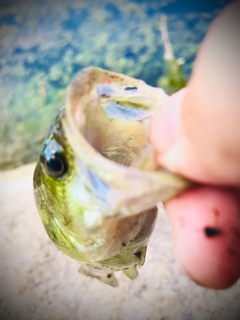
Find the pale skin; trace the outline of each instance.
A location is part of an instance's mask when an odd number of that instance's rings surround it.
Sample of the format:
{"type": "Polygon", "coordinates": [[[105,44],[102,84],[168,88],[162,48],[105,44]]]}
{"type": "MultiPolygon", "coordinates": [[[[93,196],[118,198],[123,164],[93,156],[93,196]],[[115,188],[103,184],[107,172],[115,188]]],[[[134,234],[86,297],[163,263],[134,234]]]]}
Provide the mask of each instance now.
{"type": "Polygon", "coordinates": [[[172,226],[176,255],[183,269],[194,281],[203,286],[218,289],[222,289],[232,286],[240,277],[240,34],[240,4],[237,0],[225,8],[213,23],[201,46],[187,87],[172,95],[152,120],[150,134],[150,140],[155,148],[159,164],[172,171],[180,174],[198,183],[198,186],[167,202],[166,207],[172,226]],[[215,229],[214,235],[208,236],[205,228],[215,229]]]}

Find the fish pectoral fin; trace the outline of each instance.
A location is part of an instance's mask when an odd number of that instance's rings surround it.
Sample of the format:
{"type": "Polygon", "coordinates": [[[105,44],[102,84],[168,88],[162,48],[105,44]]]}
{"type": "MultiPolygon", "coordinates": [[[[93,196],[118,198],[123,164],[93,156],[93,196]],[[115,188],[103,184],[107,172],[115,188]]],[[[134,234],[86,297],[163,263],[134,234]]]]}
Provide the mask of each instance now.
{"type": "Polygon", "coordinates": [[[127,268],[122,270],[122,271],[126,276],[132,280],[136,279],[138,277],[138,273],[137,266],[141,267],[142,266],[144,265],[146,255],[147,247],[148,246],[145,246],[135,252],[134,255],[135,256],[137,260],[137,264],[135,264],[127,268]]]}
{"type": "Polygon", "coordinates": [[[114,274],[115,273],[108,272],[105,270],[100,270],[98,269],[94,270],[94,267],[87,265],[82,265],[79,270],[79,274],[80,273],[86,276],[98,279],[100,281],[113,287],[118,287],[118,282],[114,274]]]}
{"type": "Polygon", "coordinates": [[[132,280],[136,279],[138,277],[138,273],[137,266],[135,265],[134,265],[130,266],[131,267],[125,269],[122,271],[126,276],[132,280]]]}

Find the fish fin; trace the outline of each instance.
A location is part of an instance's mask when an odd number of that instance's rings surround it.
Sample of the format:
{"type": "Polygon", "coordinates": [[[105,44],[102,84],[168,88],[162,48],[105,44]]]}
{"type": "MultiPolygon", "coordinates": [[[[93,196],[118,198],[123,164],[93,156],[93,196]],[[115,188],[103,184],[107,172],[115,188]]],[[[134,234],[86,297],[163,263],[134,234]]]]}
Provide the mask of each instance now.
{"type": "Polygon", "coordinates": [[[146,253],[147,249],[147,246],[144,247],[143,247],[139,250],[137,250],[134,254],[138,259],[138,266],[143,266],[145,262],[146,253]]]}
{"type": "Polygon", "coordinates": [[[114,274],[114,273],[96,269],[96,271],[91,267],[87,265],[83,265],[85,266],[81,266],[79,270],[79,273],[83,274],[86,276],[98,279],[100,281],[113,287],[118,287],[118,282],[114,274]]]}
{"type": "Polygon", "coordinates": [[[136,265],[134,265],[130,266],[131,267],[125,269],[122,271],[126,276],[132,280],[136,279],[138,276],[138,271],[136,265]]]}

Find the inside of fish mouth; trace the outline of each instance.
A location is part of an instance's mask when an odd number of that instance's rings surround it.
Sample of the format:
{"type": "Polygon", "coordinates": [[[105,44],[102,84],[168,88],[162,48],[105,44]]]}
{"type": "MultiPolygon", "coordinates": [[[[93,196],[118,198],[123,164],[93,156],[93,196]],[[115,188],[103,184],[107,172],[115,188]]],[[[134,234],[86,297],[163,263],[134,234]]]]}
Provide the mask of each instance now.
{"type": "Polygon", "coordinates": [[[129,112],[129,108],[125,108],[125,107],[120,104],[121,108],[120,113],[116,104],[111,105],[111,114],[106,111],[106,104],[101,104],[101,102],[92,109],[85,108],[85,122],[83,126],[80,130],[90,144],[104,157],[125,166],[131,166],[134,161],[137,160],[141,150],[145,147],[148,142],[147,131],[143,123],[145,121],[138,118],[138,109],[129,112]],[[126,118],[124,115],[124,111],[126,109],[126,118]]]}

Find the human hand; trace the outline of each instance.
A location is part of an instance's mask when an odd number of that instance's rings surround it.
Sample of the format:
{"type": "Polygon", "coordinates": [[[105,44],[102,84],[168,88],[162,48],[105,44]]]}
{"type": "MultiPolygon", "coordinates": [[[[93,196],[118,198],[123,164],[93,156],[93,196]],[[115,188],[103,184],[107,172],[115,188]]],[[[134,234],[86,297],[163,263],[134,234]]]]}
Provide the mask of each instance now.
{"type": "Polygon", "coordinates": [[[219,289],[227,288],[237,281],[240,276],[240,114],[240,41],[239,35],[240,19],[240,5],[237,1],[230,4],[213,23],[202,45],[195,63],[192,75],[187,87],[172,95],[152,120],[150,134],[150,140],[156,151],[157,158],[160,165],[199,183],[198,186],[168,201],[165,205],[172,225],[176,254],[185,272],[195,281],[203,286],[219,289]]]}

